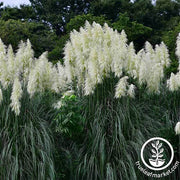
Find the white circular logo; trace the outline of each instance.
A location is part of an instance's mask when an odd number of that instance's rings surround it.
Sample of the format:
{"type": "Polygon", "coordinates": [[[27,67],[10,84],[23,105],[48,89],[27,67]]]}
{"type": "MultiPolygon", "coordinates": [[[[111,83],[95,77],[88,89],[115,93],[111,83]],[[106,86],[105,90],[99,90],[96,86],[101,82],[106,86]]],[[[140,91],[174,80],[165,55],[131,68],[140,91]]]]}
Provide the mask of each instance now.
{"type": "Polygon", "coordinates": [[[172,145],[165,139],[158,137],[154,137],[145,142],[142,147],[141,152],[141,159],[145,166],[152,170],[158,171],[162,170],[166,168],[170,165],[173,160],[174,156],[174,151],[172,145]],[[167,153],[169,152],[171,153],[171,157],[167,159],[167,153]],[[146,156],[145,154],[146,151],[146,156]]]}

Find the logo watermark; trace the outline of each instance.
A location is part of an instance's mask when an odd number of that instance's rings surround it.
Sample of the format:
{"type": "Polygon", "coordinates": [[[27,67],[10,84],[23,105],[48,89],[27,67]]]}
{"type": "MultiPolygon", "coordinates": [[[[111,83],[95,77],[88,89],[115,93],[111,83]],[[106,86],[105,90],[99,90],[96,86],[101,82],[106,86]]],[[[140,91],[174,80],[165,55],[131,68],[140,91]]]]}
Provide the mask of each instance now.
{"type": "Polygon", "coordinates": [[[165,169],[169,167],[171,164],[174,158],[174,151],[172,146],[166,139],[159,137],[155,137],[150,139],[144,143],[141,149],[141,159],[143,163],[150,171],[142,167],[139,161],[136,162],[136,164],[141,172],[150,177],[159,178],[167,176],[175,171],[179,164],[179,161],[176,161],[173,167],[165,171],[165,169]],[[155,171],[157,171],[155,172],[164,170],[164,172],[159,173],[155,173],[151,171],[151,170],[155,171]],[[169,155],[170,152],[170,157],[169,155]]]}

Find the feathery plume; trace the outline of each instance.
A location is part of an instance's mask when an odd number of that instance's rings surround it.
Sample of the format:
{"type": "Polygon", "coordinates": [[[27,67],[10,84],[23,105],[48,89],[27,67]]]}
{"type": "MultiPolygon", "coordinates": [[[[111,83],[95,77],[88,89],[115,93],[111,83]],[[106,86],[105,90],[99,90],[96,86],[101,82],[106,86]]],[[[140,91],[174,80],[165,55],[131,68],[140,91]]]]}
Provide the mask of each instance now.
{"type": "Polygon", "coordinates": [[[20,113],[20,108],[21,106],[20,101],[22,94],[22,89],[21,84],[18,78],[16,78],[14,82],[12,91],[11,96],[11,104],[12,110],[16,113],[14,114],[19,115],[20,113]]]}
{"type": "Polygon", "coordinates": [[[128,84],[127,79],[128,81],[128,76],[125,76],[121,78],[117,84],[115,90],[115,98],[121,98],[122,96],[126,96],[127,94],[127,88],[128,84]]]}
{"type": "Polygon", "coordinates": [[[180,122],[178,122],[175,127],[176,136],[177,135],[179,135],[180,133],[180,122]]]}

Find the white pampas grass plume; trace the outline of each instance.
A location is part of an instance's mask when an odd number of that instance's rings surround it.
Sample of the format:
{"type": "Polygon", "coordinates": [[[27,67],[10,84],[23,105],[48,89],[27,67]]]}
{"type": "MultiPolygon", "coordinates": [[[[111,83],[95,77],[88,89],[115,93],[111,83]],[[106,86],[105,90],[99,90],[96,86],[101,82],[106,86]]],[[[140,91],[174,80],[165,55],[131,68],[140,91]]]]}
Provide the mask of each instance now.
{"type": "Polygon", "coordinates": [[[121,78],[117,84],[115,90],[115,98],[121,98],[122,96],[126,96],[127,94],[127,88],[128,84],[127,79],[128,81],[128,76],[125,76],[121,78]]]}
{"type": "Polygon", "coordinates": [[[151,44],[147,41],[146,41],[145,45],[145,49],[146,53],[148,53],[152,55],[154,54],[154,50],[151,44]]]}
{"type": "Polygon", "coordinates": [[[31,70],[29,76],[27,87],[27,90],[31,97],[33,96],[35,92],[43,93],[45,90],[50,90],[55,92],[59,92],[58,73],[57,69],[53,66],[51,62],[48,62],[47,56],[47,52],[44,52],[36,62],[34,66],[31,70]]]}
{"type": "Polygon", "coordinates": [[[21,74],[24,81],[28,81],[27,80],[29,73],[29,72],[33,65],[34,55],[34,51],[32,49],[31,44],[29,40],[28,39],[26,43],[22,41],[21,42],[19,45],[19,48],[16,54],[15,59],[16,63],[15,63],[18,75],[19,74],[21,74]]]}
{"type": "Polygon", "coordinates": [[[171,63],[169,56],[168,48],[167,47],[164,43],[163,41],[160,45],[161,51],[161,56],[160,61],[161,59],[161,64],[165,67],[169,67],[170,65],[170,61],[171,63]]]}
{"type": "Polygon", "coordinates": [[[3,99],[2,89],[0,87],[0,105],[2,103],[3,99]]]}
{"type": "Polygon", "coordinates": [[[61,91],[65,89],[67,84],[67,79],[66,72],[64,66],[63,66],[59,63],[57,63],[57,71],[58,75],[57,73],[58,77],[58,86],[61,91]]]}
{"type": "Polygon", "coordinates": [[[16,78],[14,82],[12,91],[11,96],[11,104],[12,110],[16,113],[14,114],[19,115],[20,113],[20,108],[21,106],[20,101],[22,94],[22,89],[21,84],[18,78],[16,78]]]}
{"type": "Polygon", "coordinates": [[[6,80],[8,79],[8,75],[7,62],[6,51],[6,47],[0,38],[0,80],[2,85],[4,89],[6,89],[8,85],[8,82],[6,80]]]}
{"type": "Polygon", "coordinates": [[[180,62],[180,32],[177,37],[176,46],[177,44],[176,50],[176,54],[179,59],[180,62]]]}
{"type": "Polygon", "coordinates": [[[94,93],[94,89],[96,84],[95,85],[95,81],[94,81],[87,75],[86,79],[85,80],[84,91],[84,95],[89,95],[94,93]]]}
{"type": "Polygon", "coordinates": [[[2,59],[2,56],[3,58],[6,53],[6,47],[1,39],[0,40],[0,59],[2,59]]]}
{"type": "Polygon", "coordinates": [[[175,127],[175,131],[176,135],[179,135],[180,133],[180,122],[178,122],[175,127]]]}
{"type": "Polygon", "coordinates": [[[170,91],[177,91],[179,89],[180,85],[180,73],[177,73],[176,75],[173,73],[172,72],[169,80],[167,80],[167,87],[168,87],[170,91]]]}
{"type": "Polygon", "coordinates": [[[97,84],[101,84],[105,78],[109,77],[110,73],[113,72],[117,77],[121,77],[122,73],[125,68],[126,57],[127,51],[127,38],[125,33],[123,30],[120,35],[117,31],[115,31],[106,24],[102,26],[94,22],[91,26],[87,21],[84,28],[81,27],[79,32],[75,31],[70,33],[70,40],[66,43],[64,51],[65,56],[64,59],[64,65],[65,73],[67,77],[68,83],[72,83],[73,81],[77,84],[77,88],[86,95],[93,93],[95,88],[96,88],[97,84]]]}
{"type": "Polygon", "coordinates": [[[135,85],[131,84],[130,86],[129,84],[129,88],[127,92],[127,95],[131,97],[132,98],[136,97],[135,96],[135,85]]]}
{"type": "Polygon", "coordinates": [[[18,76],[16,67],[15,66],[15,57],[11,44],[8,48],[7,57],[7,62],[8,76],[7,81],[9,81],[9,83],[13,83],[13,82],[15,78],[16,77],[18,76]]]}

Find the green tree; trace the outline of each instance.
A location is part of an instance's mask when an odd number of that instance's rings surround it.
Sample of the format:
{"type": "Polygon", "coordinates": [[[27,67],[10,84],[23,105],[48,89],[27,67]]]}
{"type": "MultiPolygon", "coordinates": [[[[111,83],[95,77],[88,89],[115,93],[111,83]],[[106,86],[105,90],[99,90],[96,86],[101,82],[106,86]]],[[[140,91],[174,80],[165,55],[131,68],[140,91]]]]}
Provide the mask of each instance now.
{"type": "Polygon", "coordinates": [[[155,21],[154,14],[154,6],[152,4],[151,0],[135,0],[133,4],[132,2],[130,9],[129,13],[128,13],[131,19],[131,20],[136,21],[137,21],[137,22],[149,27],[154,27],[154,19],[155,21]]]}
{"type": "Polygon", "coordinates": [[[32,6],[37,14],[37,19],[41,20],[40,21],[45,23],[51,26],[55,31],[57,35],[62,35],[65,31],[65,29],[64,28],[67,23],[73,17],[80,14],[85,13],[88,11],[89,5],[90,0],[30,0],[32,6]]]}
{"type": "Polygon", "coordinates": [[[129,12],[131,4],[132,4],[130,0],[94,0],[96,1],[92,1],[90,9],[90,13],[91,13],[96,16],[100,16],[103,15],[108,19],[114,22],[116,20],[117,20],[119,12],[123,13],[128,12],[129,12]]]}
{"type": "Polygon", "coordinates": [[[172,17],[179,16],[180,8],[180,2],[173,0],[157,0],[156,2],[155,9],[158,17],[159,15],[159,18],[162,18],[162,20],[166,20],[166,21],[170,19],[172,17]]]}
{"type": "Polygon", "coordinates": [[[178,0],[156,0],[154,4],[153,5],[151,0],[135,0],[131,7],[129,14],[129,15],[131,18],[131,19],[143,24],[144,25],[152,28],[157,30],[166,28],[169,20],[174,17],[178,17],[179,16],[180,8],[180,1],[178,0]]]}
{"type": "Polygon", "coordinates": [[[11,19],[7,21],[0,20],[0,37],[6,45],[7,45],[11,44],[14,50],[16,50],[20,41],[22,40],[25,41],[29,38],[31,42],[34,50],[35,50],[35,55],[38,56],[43,52],[46,51],[50,51],[54,48],[55,44],[56,35],[52,32],[45,26],[41,23],[29,22],[23,22],[19,20],[13,20],[11,19]]]}
{"type": "Polygon", "coordinates": [[[107,23],[109,25],[111,24],[109,20],[108,20],[103,16],[94,16],[91,14],[86,14],[88,15],[82,14],[84,15],[79,15],[73,18],[68,22],[70,23],[67,23],[66,28],[67,33],[68,33],[75,29],[75,30],[79,30],[79,28],[84,26],[85,22],[87,21],[92,24],[94,20],[97,23],[101,24],[99,25],[104,25],[104,23],[107,23]]]}
{"type": "Polygon", "coordinates": [[[12,7],[14,8],[7,6],[9,7],[5,7],[1,10],[1,14],[0,16],[1,20],[5,20],[6,21],[10,19],[19,20],[17,19],[22,20],[34,20],[36,17],[36,15],[33,8],[31,7],[33,6],[25,5],[21,5],[20,8],[16,7],[12,7]]]}

